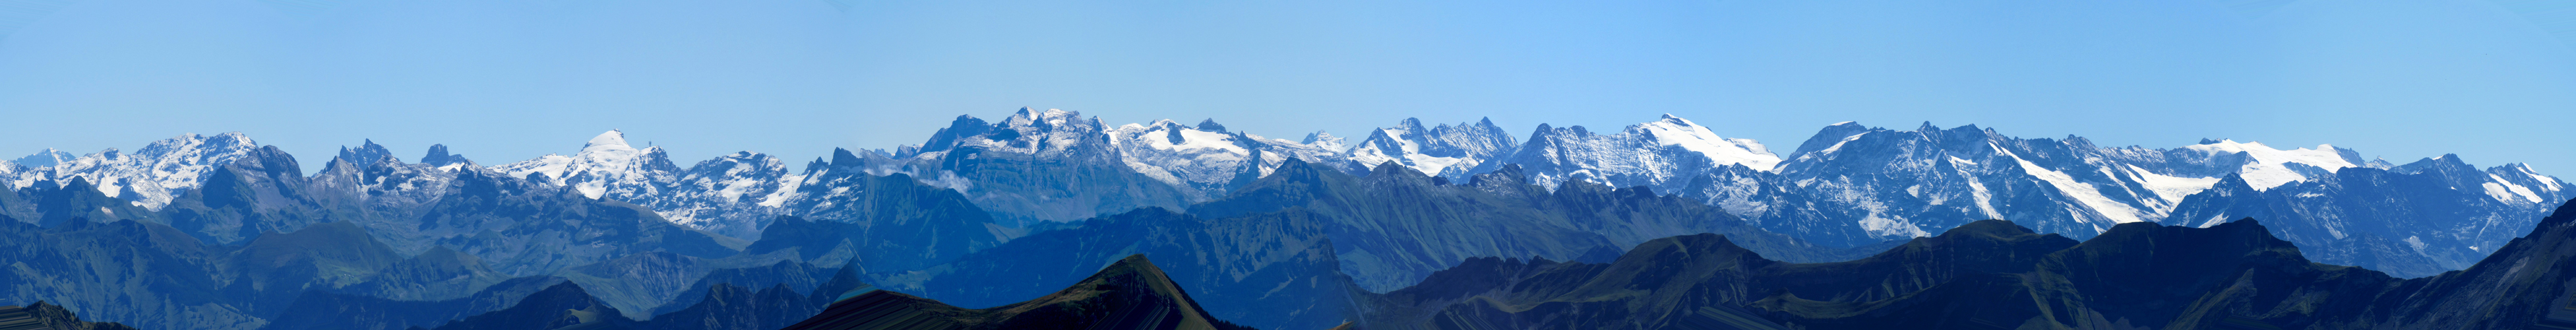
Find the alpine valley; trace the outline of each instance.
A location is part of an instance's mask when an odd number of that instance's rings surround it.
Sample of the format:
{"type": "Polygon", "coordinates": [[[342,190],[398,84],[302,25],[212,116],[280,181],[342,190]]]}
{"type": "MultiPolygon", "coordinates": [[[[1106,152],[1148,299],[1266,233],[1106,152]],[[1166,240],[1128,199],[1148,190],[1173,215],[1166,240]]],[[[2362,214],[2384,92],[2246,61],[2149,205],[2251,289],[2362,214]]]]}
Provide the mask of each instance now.
{"type": "Polygon", "coordinates": [[[2298,149],[2219,139],[2171,148],[2099,146],[2084,138],[2020,138],[1972,125],[1901,130],[1839,122],[1780,150],[1669,115],[1613,130],[1541,125],[1520,136],[1488,121],[1427,125],[1411,118],[1351,140],[1317,131],[1290,140],[1231,130],[1213,120],[1111,125],[1073,111],[1024,109],[996,120],[959,116],[919,145],[839,150],[792,168],[788,159],[745,150],[689,164],[609,130],[573,150],[514,162],[477,162],[438,144],[411,161],[369,140],[345,147],[325,164],[309,164],[241,133],[180,135],[130,152],[113,149],[82,155],[50,150],[0,163],[0,304],[28,306],[0,308],[0,329],[1642,329],[2576,329],[2576,194],[2567,182],[2518,164],[2481,168],[2453,155],[2396,163],[2327,144],[2298,149]]]}

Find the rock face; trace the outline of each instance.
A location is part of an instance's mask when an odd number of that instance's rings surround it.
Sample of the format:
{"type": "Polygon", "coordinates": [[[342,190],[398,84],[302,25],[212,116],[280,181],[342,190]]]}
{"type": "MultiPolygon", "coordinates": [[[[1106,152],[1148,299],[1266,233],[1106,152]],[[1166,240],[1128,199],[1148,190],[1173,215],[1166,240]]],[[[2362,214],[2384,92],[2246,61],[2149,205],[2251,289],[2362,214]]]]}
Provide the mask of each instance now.
{"type": "Polygon", "coordinates": [[[819,315],[784,329],[1243,329],[1211,317],[1199,308],[1199,304],[1142,255],[1133,255],[1103,268],[1094,275],[1056,293],[1023,302],[985,309],[964,309],[917,297],[888,291],[873,291],[836,302],[819,315]]]}
{"type": "Polygon", "coordinates": [[[1644,244],[1608,264],[1478,259],[1441,272],[1414,287],[1369,296],[1363,327],[1445,329],[1522,328],[1661,329],[1675,326],[1753,329],[2015,328],[2370,329],[2521,329],[2538,325],[2576,325],[2561,307],[2571,307],[2575,252],[2576,207],[2562,207],[2531,231],[2470,268],[2425,278],[2397,279],[2372,270],[2310,262],[2292,245],[2251,219],[2198,228],[2140,223],[2123,224],[2082,243],[1994,220],[1980,221],[1861,260],[1819,264],[1782,263],[1759,257],[1716,235],[1672,237],[1644,244]]]}

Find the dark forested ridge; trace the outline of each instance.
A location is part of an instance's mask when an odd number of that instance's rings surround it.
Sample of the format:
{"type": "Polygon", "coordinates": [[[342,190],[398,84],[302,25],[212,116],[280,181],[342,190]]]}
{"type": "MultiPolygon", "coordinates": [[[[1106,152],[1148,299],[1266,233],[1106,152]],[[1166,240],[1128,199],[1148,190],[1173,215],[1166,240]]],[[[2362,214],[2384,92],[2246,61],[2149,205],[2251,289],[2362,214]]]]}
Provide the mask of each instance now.
{"type": "Polygon", "coordinates": [[[1784,263],[1761,258],[1718,235],[1681,236],[1649,242],[1607,264],[1482,258],[1439,273],[1415,287],[1370,296],[1363,328],[1414,329],[1564,328],[1621,329],[1703,328],[1726,329],[2088,329],[2111,328],[2255,329],[2517,329],[2571,326],[2570,283],[2576,280],[2576,207],[2563,207],[2536,228],[2470,269],[2415,279],[2394,278],[2373,270],[2309,262],[2296,246],[2276,238],[2256,220],[2247,219],[2201,228],[2128,223],[2082,243],[1997,220],[1975,222],[1862,260],[1831,263],[1784,263]]]}

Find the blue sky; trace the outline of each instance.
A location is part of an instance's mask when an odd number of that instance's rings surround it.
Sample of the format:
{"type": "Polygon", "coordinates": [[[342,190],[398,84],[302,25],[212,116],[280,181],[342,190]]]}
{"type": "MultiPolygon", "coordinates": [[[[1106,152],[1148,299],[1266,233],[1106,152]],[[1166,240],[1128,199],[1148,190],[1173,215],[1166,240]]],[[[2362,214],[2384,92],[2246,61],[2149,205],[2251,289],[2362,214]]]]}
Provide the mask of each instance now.
{"type": "Polygon", "coordinates": [[[1898,128],[1975,124],[2022,137],[2084,136],[2102,145],[2183,146],[2207,136],[2293,147],[2330,143],[2399,162],[2456,152],[2479,166],[2528,161],[2545,173],[2576,175],[2576,50],[2576,0],[1935,1],[1451,2],[1355,1],[954,1],[898,3],[845,0],[0,0],[0,127],[0,154],[21,155],[50,147],[78,153],[131,148],[178,134],[240,131],[299,155],[312,171],[340,146],[371,138],[413,161],[432,142],[491,165],[576,150],[588,137],[612,128],[668,149],[684,164],[743,149],[809,160],[837,147],[880,148],[919,143],[955,115],[1001,118],[1020,106],[1081,111],[1112,123],[1213,118],[1235,130],[1291,139],[1320,129],[1355,139],[1406,117],[1453,124],[1488,117],[1521,136],[1540,123],[1612,129],[1672,112],[1728,137],[1755,138],[1785,152],[1826,124],[1843,121],[1898,128]]]}

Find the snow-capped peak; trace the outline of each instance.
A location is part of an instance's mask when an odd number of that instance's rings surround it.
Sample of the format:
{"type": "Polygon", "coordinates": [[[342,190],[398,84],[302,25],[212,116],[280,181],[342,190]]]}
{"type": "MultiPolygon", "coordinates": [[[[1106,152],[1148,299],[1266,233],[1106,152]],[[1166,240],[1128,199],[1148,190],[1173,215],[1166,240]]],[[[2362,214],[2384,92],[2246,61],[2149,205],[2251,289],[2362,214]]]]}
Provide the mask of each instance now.
{"type": "Polygon", "coordinates": [[[594,148],[609,146],[615,146],[624,147],[628,146],[621,130],[610,130],[594,137],[585,144],[584,149],[587,150],[594,148]]]}
{"type": "Polygon", "coordinates": [[[1701,154],[1714,161],[1717,166],[1740,164],[1756,170],[1769,171],[1782,160],[1756,141],[1748,139],[1728,139],[1720,137],[1709,130],[1690,121],[1670,114],[1664,114],[1660,120],[1634,125],[1627,128],[1628,133],[1638,134],[1661,145],[1678,147],[1701,154]]]}
{"type": "Polygon", "coordinates": [[[2285,184],[2305,180],[2306,176],[2288,166],[2295,164],[2318,168],[2331,172],[2359,166],[2354,160],[2358,157],[2328,144],[2321,144],[2316,147],[2284,150],[2270,147],[2258,142],[2239,142],[2231,140],[2220,140],[2183,147],[2189,149],[2215,153],[2245,153],[2250,160],[2238,171],[2249,184],[2259,190],[2265,190],[2285,184]]]}
{"type": "Polygon", "coordinates": [[[1490,120],[1452,125],[1445,124],[1430,128],[1424,128],[1418,118],[1406,118],[1393,127],[1378,129],[1358,145],[1349,151],[1349,160],[1356,162],[1358,168],[1371,168],[1391,162],[1410,167],[1427,174],[1448,176],[1463,175],[1486,160],[1498,157],[1518,145],[1511,136],[1492,124],[1490,120]]]}
{"type": "MultiPolygon", "coordinates": [[[[1175,121],[1166,119],[1155,121],[1148,125],[1128,124],[1111,131],[1113,143],[1122,145],[1133,143],[1149,148],[1168,150],[1209,149],[1240,155],[1248,156],[1251,151],[1237,144],[1234,140],[1235,136],[1219,131],[1213,131],[1182,125],[1175,121]]],[[[1198,126],[1214,126],[1211,120],[1198,126]]]]}
{"type": "Polygon", "coordinates": [[[1333,151],[1340,151],[1347,150],[1346,139],[1332,135],[1323,131],[1319,131],[1308,134],[1297,143],[1311,145],[1333,151]]]}
{"type": "Polygon", "coordinates": [[[129,155],[113,148],[94,154],[67,158],[55,157],[56,164],[19,177],[9,184],[22,188],[29,186],[38,180],[67,181],[73,177],[84,177],[106,194],[131,201],[140,206],[156,209],[168,203],[176,191],[198,187],[204,176],[257,150],[260,146],[239,131],[209,136],[186,134],[154,142],[129,155]]]}
{"type": "Polygon", "coordinates": [[[614,188],[629,189],[645,186],[644,182],[655,176],[667,176],[679,170],[667,160],[666,154],[660,147],[650,147],[639,150],[627,144],[621,131],[611,130],[589,140],[581,151],[571,156],[551,154],[534,159],[498,166],[493,169],[518,177],[526,178],[531,174],[542,173],[554,183],[571,186],[588,197],[599,198],[614,188]]]}

